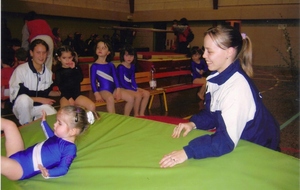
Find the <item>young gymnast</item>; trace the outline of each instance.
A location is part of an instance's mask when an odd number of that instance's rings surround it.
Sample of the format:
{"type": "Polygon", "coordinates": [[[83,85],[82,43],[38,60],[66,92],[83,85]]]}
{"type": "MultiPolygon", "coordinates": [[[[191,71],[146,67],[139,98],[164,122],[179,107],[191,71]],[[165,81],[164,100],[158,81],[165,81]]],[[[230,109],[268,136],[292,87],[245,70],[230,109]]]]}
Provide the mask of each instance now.
{"type": "Polygon", "coordinates": [[[6,157],[1,155],[1,174],[12,180],[21,180],[30,178],[40,173],[45,178],[59,177],[65,175],[68,171],[71,164],[76,156],[76,145],[74,144],[76,137],[84,131],[89,125],[94,123],[95,119],[97,118],[97,114],[90,111],[87,112],[82,108],[74,106],[67,106],[60,109],[57,114],[56,121],[54,124],[54,132],[50,127],[46,121],[46,114],[43,110],[41,125],[47,139],[26,149],[24,148],[24,144],[20,133],[15,123],[7,119],[1,118],[1,130],[3,130],[5,135],[6,157]]]}
{"type": "Polygon", "coordinates": [[[197,47],[193,47],[191,50],[191,67],[193,83],[196,84],[203,84],[198,93],[199,98],[202,100],[204,100],[206,85],[206,79],[203,75],[208,71],[208,68],[206,63],[204,59],[202,59],[202,54],[203,54],[202,50],[197,47]]]}
{"type": "Polygon", "coordinates": [[[92,65],[90,69],[90,78],[91,82],[92,90],[95,96],[96,102],[101,102],[105,101],[107,105],[107,111],[110,113],[115,113],[115,100],[119,100],[122,99],[126,101],[124,111],[124,115],[130,115],[131,109],[132,111],[134,101],[134,97],[123,89],[120,86],[116,72],[116,69],[114,65],[111,61],[113,60],[114,54],[111,44],[105,40],[100,40],[96,43],[95,50],[95,56],[94,54],[95,61],[92,65]]]}
{"type": "Polygon", "coordinates": [[[96,107],[94,102],[88,98],[82,95],[81,96],[80,85],[83,79],[83,74],[81,69],[79,65],[77,65],[77,56],[73,49],[68,46],[62,46],[57,49],[55,56],[57,60],[57,65],[58,67],[55,74],[55,84],[58,85],[59,89],[61,93],[60,106],[63,107],[67,105],[75,105],[83,107],[90,111],[95,111],[96,107]]]}
{"type": "Polygon", "coordinates": [[[126,45],[121,49],[120,54],[120,59],[121,63],[117,68],[117,72],[118,74],[121,87],[134,97],[134,116],[144,116],[145,114],[145,110],[147,106],[149,100],[150,94],[150,92],[141,88],[138,88],[135,79],[135,63],[137,59],[136,53],[134,48],[130,45],[126,45]]]}
{"type": "Polygon", "coordinates": [[[201,129],[205,130],[215,128],[216,132],[214,134],[201,136],[191,141],[183,149],[166,154],[159,163],[162,168],[172,167],[185,161],[190,158],[199,159],[210,157],[217,157],[229,153],[235,149],[240,139],[246,140],[274,150],[279,150],[280,130],[278,123],[264,105],[260,93],[250,78],[253,74],[252,65],[252,46],[250,38],[244,34],[241,34],[236,28],[225,25],[220,25],[209,29],[205,32],[204,39],[204,43],[205,51],[203,56],[207,62],[209,70],[214,71],[207,77],[207,90],[205,100],[205,109],[201,110],[198,114],[193,115],[188,123],[179,123],[174,129],[172,136],[174,138],[180,137],[181,133],[185,136],[194,129],[201,129]]]}

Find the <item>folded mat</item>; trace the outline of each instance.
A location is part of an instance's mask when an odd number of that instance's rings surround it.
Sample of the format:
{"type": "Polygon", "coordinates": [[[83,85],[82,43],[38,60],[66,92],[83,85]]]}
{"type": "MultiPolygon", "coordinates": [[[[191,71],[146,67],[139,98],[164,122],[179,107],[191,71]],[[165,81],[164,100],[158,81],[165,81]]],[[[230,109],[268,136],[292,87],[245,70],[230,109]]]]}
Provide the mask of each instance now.
{"type": "MultiPolygon", "coordinates": [[[[171,135],[175,125],[150,120],[100,112],[102,118],[93,125],[82,135],[76,141],[78,149],[77,156],[70,168],[68,174],[60,178],[44,179],[40,174],[28,180],[16,181],[9,181],[2,175],[1,182],[2,189],[12,190],[17,189],[27,190],[41,189],[45,190],[70,189],[74,190],[81,189],[89,190],[98,189],[112,190],[121,189],[189,189],[265,189],[299,189],[299,159],[241,140],[235,150],[229,154],[214,158],[208,158],[199,160],[191,159],[172,168],[163,169],[159,167],[159,162],[162,157],[174,150],[179,150],[191,140],[198,136],[209,133],[201,130],[193,130],[185,137],[173,139],[171,135]]],[[[30,146],[45,139],[39,120],[20,129],[25,142],[26,147],[30,146]]],[[[1,154],[5,155],[4,137],[1,138],[1,154]]],[[[55,115],[46,118],[52,127],[55,120],[55,115]]]]}

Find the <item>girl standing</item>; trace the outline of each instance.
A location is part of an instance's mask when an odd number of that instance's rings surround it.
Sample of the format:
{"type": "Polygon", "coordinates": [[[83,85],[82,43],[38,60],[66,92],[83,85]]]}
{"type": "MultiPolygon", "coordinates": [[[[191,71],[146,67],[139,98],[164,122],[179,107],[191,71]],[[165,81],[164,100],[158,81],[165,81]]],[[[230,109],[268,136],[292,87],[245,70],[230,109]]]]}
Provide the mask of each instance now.
{"type": "Polygon", "coordinates": [[[279,150],[280,129],[278,124],[271,114],[263,104],[261,95],[250,78],[253,74],[252,65],[252,45],[249,37],[230,26],[217,26],[206,30],[204,37],[204,43],[205,51],[203,56],[206,60],[209,70],[214,72],[207,78],[207,90],[205,100],[205,104],[206,108],[202,110],[197,114],[192,116],[189,123],[181,123],[175,127],[172,137],[177,139],[184,130],[183,136],[186,136],[192,129],[209,129],[216,128],[216,132],[211,135],[205,135],[197,138],[189,142],[189,144],[179,151],[175,151],[164,156],[160,163],[161,168],[172,167],[191,158],[200,159],[208,157],[216,157],[232,152],[237,145],[240,139],[246,140],[274,150],[279,150]]]}
{"type": "Polygon", "coordinates": [[[110,113],[115,113],[115,100],[118,100],[122,99],[126,101],[124,111],[124,115],[130,115],[131,109],[132,111],[134,101],[134,97],[127,92],[123,89],[121,89],[116,72],[115,66],[111,61],[113,60],[114,54],[111,44],[105,40],[101,40],[96,43],[95,50],[95,61],[92,65],[90,69],[90,78],[91,82],[92,90],[95,96],[96,102],[106,102],[107,110],[110,113]]]}
{"type": "Polygon", "coordinates": [[[150,92],[146,90],[137,87],[137,85],[135,79],[135,65],[134,65],[137,59],[136,53],[134,48],[132,46],[128,45],[123,48],[120,53],[120,59],[121,63],[117,68],[120,84],[123,89],[132,96],[134,97],[134,116],[144,116],[145,110],[149,100],[150,94],[150,92]]]}
{"type": "Polygon", "coordinates": [[[197,47],[193,47],[191,51],[191,64],[192,76],[193,84],[203,84],[203,85],[198,93],[199,98],[202,100],[204,100],[206,85],[206,79],[203,75],[208,71],[208,68],[206,63],[204,59],[201,59],[203,53],[202,50],[197,47]]]}
{"type": "Polygon", "coordinates": [[[74,144],[76,137],[84,131],[88,126],[94,122],[97,115],[91,112],[86,112],[83,108],[72,106],[67,106],[60,109],[57,114],[57,119],[54,125],[54,132],[50,127],[46,121],[46,114],[43,110],[43,114],[41,125],[47,139],[44,141],[26,149],[24,148],[24,144],[20,133],[15,123],[7,119],[1,118],[1,128],[4,132],[6,140],[5,144],[6,148],[6,156],[1,156],[1,174],[12,180],[21,180],[30,178],[40,173],[45,178],[59,177],[65,175],[68,171],[71,164],[76,156],[76,145],[74,144]]]}
{"type": "Polygon", "coordinates": [[[56,50],[56,57],[58,64],[58,68],[55,74],[55,82],[58,86],[61,93],[60,106],[63,107],[67,105],[77,105],[85,108],[90,111],[95,111],[96,107],[94,102],[88,98],[82,95],[81,96],[80,85],[83,79],[83,75],[80,66],[76,64],[76,54],[73,49],[68,46],[62,46],[56,50]]]}

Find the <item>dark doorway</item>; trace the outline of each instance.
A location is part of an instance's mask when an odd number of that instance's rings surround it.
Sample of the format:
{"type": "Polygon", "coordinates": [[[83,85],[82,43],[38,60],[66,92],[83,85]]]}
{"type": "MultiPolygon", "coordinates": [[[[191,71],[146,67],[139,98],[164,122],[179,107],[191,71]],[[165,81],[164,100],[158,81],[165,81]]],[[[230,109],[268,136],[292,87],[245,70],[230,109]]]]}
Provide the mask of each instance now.
{"type": "MultiPolygon", "coordinates": [[[[154,51],[162,52],[163,51],[166,49],[165,40],[166,42],[166,33],[164,32],[154,32],[154,51]]],[[[158,23],[154,23],[154,28],[157,29],[161,29],[166,30],[167,24],[163,22],[156,22],[158,23]]]]}
{"type": "MultiPolygon", "coordinates": [[[[121,44],[123,45],[128,44],[132,45],[136,34],[136,31],[135,31],[131,29],[126,29],[128,30],[120,30],[120,36],[121,44]]],[[[133,27],[138,28],[138,25],[135,24],[131,22],[121,22],[120,25],[122,27],[133,27]]]]}

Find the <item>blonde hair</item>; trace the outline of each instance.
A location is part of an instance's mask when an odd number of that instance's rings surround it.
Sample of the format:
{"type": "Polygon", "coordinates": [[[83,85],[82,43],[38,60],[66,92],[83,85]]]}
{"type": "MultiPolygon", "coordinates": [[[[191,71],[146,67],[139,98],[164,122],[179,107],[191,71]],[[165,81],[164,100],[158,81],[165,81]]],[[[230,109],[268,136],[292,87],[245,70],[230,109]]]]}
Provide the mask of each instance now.
{"type": "Polygon", "coordinates": [[[76,106],[69,106],[71,105],[63,107],[59,110],[59,113],[66,114],[69,118],[70,119],[69,122],[70,127],[73,127],[79,129],[79,134],[83,133],[88,127],[91,124],[97,119],[99,119],[99,117],[98,113],[94,112],[93,111],[92,114],[89,114],[90,110],[88,113],[84,108],[76,106]],[[90,118],[91,117],[93,118],[90,118]]]}
{"type": "Polygon", "coordinates": [[[219,48],[224,49],[224,50],[229,48],[232,47],[236,49],[236,56],[234,60],[234,61],[238,59],[239,59],[241,67],[246,73],[249,77],[253,77],[252,58],[252,45],[251,41],[249,37],[244,35],[242,36],[240,32],[236,29],[235,28],[228,25],[218,25],[218,26],[208,29],[204,34],[204,36],[209,35],[219,48]]]}

